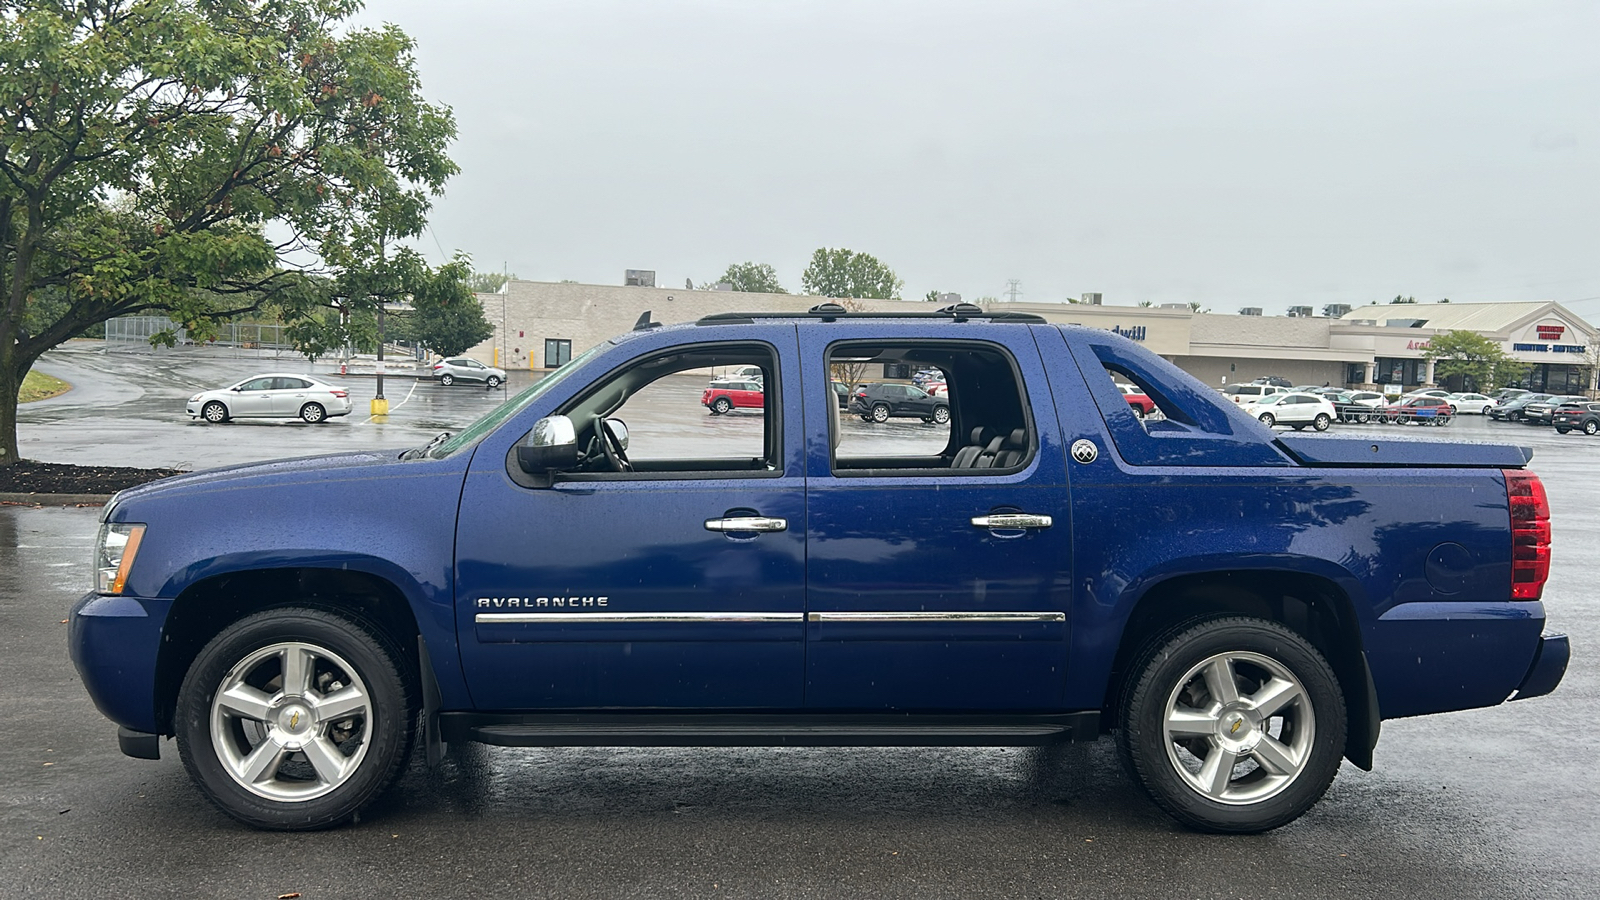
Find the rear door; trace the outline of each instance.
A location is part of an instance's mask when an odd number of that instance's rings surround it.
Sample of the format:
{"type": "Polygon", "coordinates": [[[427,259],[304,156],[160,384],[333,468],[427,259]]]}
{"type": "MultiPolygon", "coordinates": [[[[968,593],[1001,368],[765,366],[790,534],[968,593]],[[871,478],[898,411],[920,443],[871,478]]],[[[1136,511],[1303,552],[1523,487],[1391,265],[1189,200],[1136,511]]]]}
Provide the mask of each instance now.
{"type": "Polygon", "coordinates": [[[822,325],[801,328],[807,431],[807,606],[806,707],[819,711],[1009,711],[1051,709],[1063,696],[1072,553],[1065,466],[1055,414],[1048,402],[1029,403],[1028,393],[1049,397],[1035,346],[1025,326],[906,326],[904,345],[852,344],[848,328],[822,325]],[[911,426],[893,431],[832,414],[834,399],[827,373],[857,348],[893,358],[940,365],[960,405],[951,424],[911,426]],[[966,435],[981,426],[1016,439],[1013,464],[987,468],[951,469],[955,435],[966,435]]]}

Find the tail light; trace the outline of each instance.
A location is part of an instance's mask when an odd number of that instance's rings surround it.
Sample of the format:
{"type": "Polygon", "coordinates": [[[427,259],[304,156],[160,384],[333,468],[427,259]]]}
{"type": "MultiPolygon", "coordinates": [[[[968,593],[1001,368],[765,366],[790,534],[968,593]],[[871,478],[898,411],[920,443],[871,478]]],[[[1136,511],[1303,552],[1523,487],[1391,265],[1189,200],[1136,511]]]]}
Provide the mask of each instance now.
{"type": "Polygon", "coordinates": [[[434,371],[439,371],[445,367],[443,363],[437,363],[432,367],[434,371]]]}
{"type": "Polygon", "coordinates": [[[348,391],[344,389],[333,389],[329,392],[335,397],[343,399],[348,397],[348,391]]]}
{"type": "Polygon", "coordinates": [[[1551,530],[1548,499],[1542,483],[1534,473],[1523,470],[1503,470],[1508,496],[1512,537],[1512,598],[1520,600],[1538,600],[1549,574],[1551,530]]]}

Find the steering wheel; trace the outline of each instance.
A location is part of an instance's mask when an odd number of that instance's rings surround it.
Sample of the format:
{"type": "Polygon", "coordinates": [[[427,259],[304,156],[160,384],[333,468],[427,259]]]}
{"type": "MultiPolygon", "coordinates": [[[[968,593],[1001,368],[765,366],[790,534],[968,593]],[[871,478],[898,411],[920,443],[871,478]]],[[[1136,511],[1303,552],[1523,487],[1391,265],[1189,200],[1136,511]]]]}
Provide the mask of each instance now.
{"type": "Polygon", "coordinates": [[[596,428],[607,464],[613,472],[632,472],[633,468],[618,438],[612,431],[604,417],[597,417],[596,428]]]}

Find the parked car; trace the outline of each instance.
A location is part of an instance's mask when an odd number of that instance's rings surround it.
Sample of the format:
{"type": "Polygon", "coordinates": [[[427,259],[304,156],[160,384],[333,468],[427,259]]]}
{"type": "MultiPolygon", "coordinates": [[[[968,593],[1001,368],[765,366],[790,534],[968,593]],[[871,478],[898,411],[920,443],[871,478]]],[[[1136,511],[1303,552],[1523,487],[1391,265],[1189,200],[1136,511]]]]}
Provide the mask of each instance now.
{"type": "Polygon", "coordinates": [[[1335,406],[1337,420],[1342,422],[1364,424],[1372,421],[1377,411],[1388,403],[1382,394],[1369,391],[1347,391],[1336,395],[1326,395],[1335,406]]]}
{"type": "Polygon", "coordinates": [[[1256,402],[1243,406],[1243,411],[1270,427],[1274,425],[1287,425],[1298,431],[1310,425],[1317,431],[1325,431],[1337,416],[1336,408],[1327,398],[1304,392],[1290,392],[1265,397],[1256,402]]]}
{"type": "Polygon", "coordinates": [[[204,419],[207,423],[220,424],[234,418],[256,417],[299,418],[309,423],[321,422],[331,417],[348,415],[353,409],[347,389],[324,382],[315,376],[283,373],[269,373],[251,377],[226,388],[201,392],[189,397],[185,411],[192,417],[204,419]]]}
{"type": "Polygon", "coordinates": [[[1488,409],[1488,415],[1492,420],[1519,421],[1523,418],[1525,408],[1529,403],[1540,402],[1550,399],[1552,395],[1540,393],[1524,393],[1488,409]]]}
{"type": "Polygon", "coordinates": [[[1540,426],[1551,426],[1553,419],[1555,409],[1565,404],[1577,404],[1586,401],[1586,397],[1579,395],[1557,395],[1542,401],[1536,401],[1528,403],[1522,408],[1521,419],[1524,424],[1540,426]]]}
{"type": "Polygon", "coordinates": [[[1234,384],[1223,387],[1223,393],[1233,402],[1241,406],[1258,400],[1267,397],[1288,392],[1288,388],[1274,385],[1248,384],[1234,384]]]}
{"type": "Polygon", "coordinates": [[[854,397],[849,410],[865,421],[883,423],[892,418],[919,418],[926,422],[943,425],[950,421],[950,409],[948,400],[934,397],[913,385],[893,383],[873,383],[860,386],[854,397]]]}
{"type": "Polygon", "coordinates": [[[1497,406],[1498,402],[1493,398],[1479,393],[1466,392],[1462,393],[1452,393],[1445,398],[1455,409],[1458,414],[1471,414],[1484,415],[1488,409],[1497,406]]]}
{"type": "Polygon", "coordinates": [[[1154,400],[1147,395],[1143,389],[1134,384],[1120,383],[1116,385],[1134,411],[1136,415],[1142,418],[1154,412],[1156,407],[1154,400]]]}
{"type": "Polygon", "coordinates": [[[734,409],[765,409],[765,397],[762,383],[753,381],[719,379],[711,383],[702,394],[701,404],[709,410],[712,415],[723,415],[734,409]]]}
{"type": "Polygon", "coordinates": [[[764,374],[760,366],[746,365],[733,367],[723,376],[721,380],[730,380],[764,382],[764,374]]]}
{"type": "Polygon", "coordinates": [[[1403,395],[1402,399],[1421,396],[1445,399],[1449,397],[1451,392],[1443,389],[1419,389],[1413,391],[1407,392],[1403,395]]]}
{"type": "Polygon", "coordinates": [[[1556,431],[1561,434],[1566,434],[1575,429],[1580,430],[1587,435],[1594,435],[1600,431],[1600,402],[1586,401],[1580,404],[1563,405],[1555,411],[1552,421],[1556,431]]]}
{"type": "Polygon", "coordinates": [[[1448,424],[1456,412],[1454,408],[1443,398],[1431,396],[1412,396],[1397,403],[1389,404],[1378,411],[1382,421],[1391,424],[1420,424],[1440,426],[1448,424]]]}
{"type": "Polygon", "coordinates": [[[449,386],[458,381],[484,383],[490,388],[498,387],[506,380],[505,370],[488,366],[474,359],[467,357],[458,357],[437,361],[432,368],[432,374],[442,385],[449,386]]]}
{"type": "MultiPolygon", "coordinates": [[[[437,761],[444,743],[513,746],[1003,746],[1111,739],[1129,774],[1158,807],[1191,829],[1256,833],[1291,823],[1323,798],[1345,761],[1370,770],[1382,721],[1538,698],[1558,688],[1571,653],[1566,636],[1544,632],[1551,556],[1551,503],[1518,446],[1272,433],[1160,356],[1121,336],[1018,312],[850,313],[829,303],[810,313],[742,313],[601,342],[465,429],[396,455],[369,450],[179,475],[118,493],[102,510],[88,590],[67,615],[71,660],[125,755],[158,760],[172,735],[189,778],[220,811],[251,827],[314,831],[370,813],[418,754],[437,761]],[[947,440],[885,454],[847,453],[827,374],[836,354],[904,361],[937,360],[953,384],[947,440]],[[733,356],[760,363],[784,393],[751,443],[734,445],[715,427],[636,451],[614,415],[664,377],[706,369],[733,356]],[[1128,372],[1162,398],[1168,418],[1129,428],[1112,372],[1128,372]]],[[[1441,745],[1524,767],[1540,732],[1480,714],[1430,725],[1441,745]]],[[[1457,817],[1425,766],[1385,779],[1389,816],[1457,817]]],[[[149,779],[127,766],[103,766],[93,777],[110,805],[152,790],[176,794],[169,765],[149,779]]],[[[470,822],[473,794],[524,774],[511,766],[427,812],[470,822]]],[[[1230,882],[1230,893],[1257,893],[1264,876],[1249,871],[1230,882]]],[[[55,714],[76,734],[79,704],[62,703],[55,714]]],[[[644,769],[657,761],[641,753],[612,760],[644,769]]],[[[182,808],[187,798],[165,797],[149,807],[182,808]]]]}
{"type": "Polygon", "coordinates": [[[1255,379],[1250,383],[1260,385],[1267,385],[1279,387],[1290,390],[1293,386],[1292,382],[1281,376],[1262,376],[1255,379]]]}
{"type": "Polygon", "coordinates": [[[840,410],[848,409],[851,397],[851,391],[848,385],[843,382],[833,381],[829,384],[837,399],[838,407],[840,410]]]}
{"type": "Polygon", "coordinates": [[[1508,387],[1499,389],[1496,393],[1492,395],[1499,405],[1503,405],[1514,398],[1531,393],[1530,391],[1520,388],[1508,387]]]}

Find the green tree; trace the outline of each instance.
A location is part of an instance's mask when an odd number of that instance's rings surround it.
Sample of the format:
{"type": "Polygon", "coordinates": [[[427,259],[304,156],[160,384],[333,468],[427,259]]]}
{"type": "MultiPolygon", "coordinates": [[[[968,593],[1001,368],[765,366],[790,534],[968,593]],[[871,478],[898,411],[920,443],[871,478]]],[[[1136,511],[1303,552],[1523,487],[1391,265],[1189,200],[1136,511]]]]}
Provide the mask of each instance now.
{"type": "Polygon", "coordinates": [[[900,299],[900,293],[903,283],[890,268],[871,255],[844,249],[819,248],[814,252],[810,262],[802,275],[802,288],[807,294],[836,298],[900,299]]]}
{"type": "Polygon", "coordinates": [[[1389,301],[1390,305],[1401,304],[1414,304],[1417,302],[1414,296],[1405,296],[1396,294],[1396,297],[1389,301]]]}
{"type": "Polygon", "coordinates": [[[935,303],[940,302],[941,292],[936,289],[935,290],[931,290],[925,295],[924,300],[927,302],[933,302],[935,303]]]}
{"type": "Polygon", "coordinates": [[[444,276],[439,290],[420,293],[413,297],[413,310],[401,320],[401,328],[396,329],[395,337],[413,341],[442,356],[456,356],[492,337],[494,330],[484,315],[482,305],[471,292],[454,290],[449,276],[444,276]]]}
{"type": "Polygon", "coordinates": [[[1467,380],[1470,389],[1486,391],[1518,380],[1526,374],[1527,365],[1508,358],[1498,343],[1476,332],[1467,330],[1454,330],[1432,337],[1424,356],[1435,361],[1435,379],[1440,379],[1461,375],[1467,380]]]}
{"type": "Polygon", "coordinates": [[[466,280],[468,288],[475,293],[496,293],[510,281],[518,279],[515,273],[484,272],[473,270],[466,280]]]}
{"type": "Polygon", "coordinates": [[[463,261],[432,270],[403,242],[421,233],[432,199],[457,169],[444,152],[456,129],[450,110],[422,100],[410,39],[396,27],[360,28],[348,23],[360,0],[0,0],[0,466],[17,461],[15,405],[21,380],[43,352],[116,316],[147,312],[167,314],[202,338],[230,317],[257,312],[286,320],[303,353],[343,346],[382,300],[451,294],[467,271],[463,261]]]}
{"type": "Polygon", "coordinates": [[[730,264],[723,275],[709,284],[702,286],[702,289],[713,289],[717,283],[731,283],[733,291],[778,294],[788,293],[780,284],[775,270],[770,264],[747,262],[730,264]]]}

